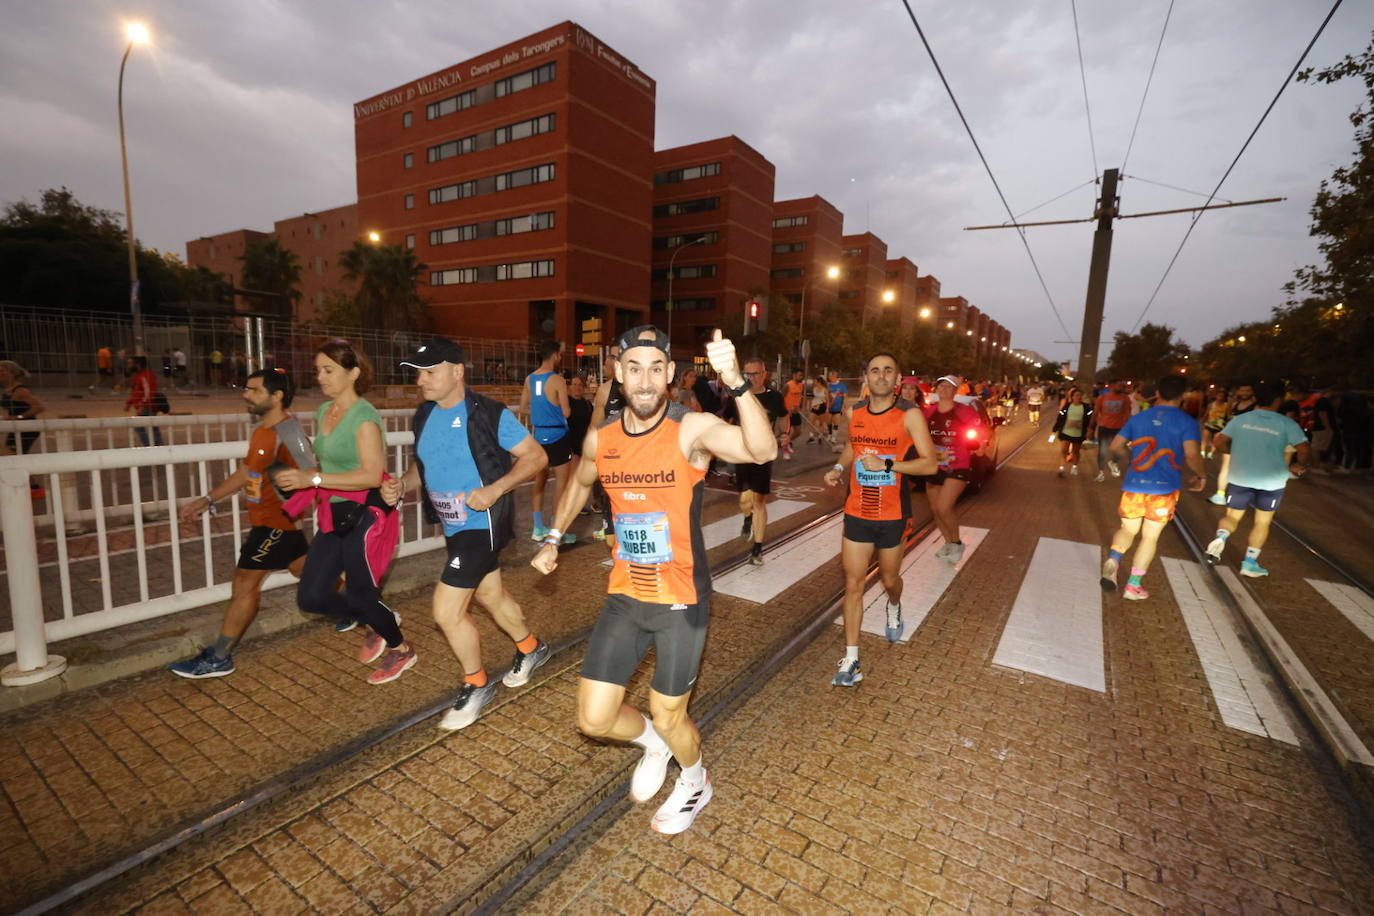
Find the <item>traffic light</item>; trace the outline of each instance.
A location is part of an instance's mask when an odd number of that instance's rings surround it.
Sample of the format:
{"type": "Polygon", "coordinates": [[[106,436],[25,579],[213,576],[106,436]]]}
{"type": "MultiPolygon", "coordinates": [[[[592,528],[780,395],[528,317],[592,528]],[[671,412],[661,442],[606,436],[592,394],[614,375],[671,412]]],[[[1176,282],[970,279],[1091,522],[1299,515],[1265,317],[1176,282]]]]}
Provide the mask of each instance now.
{"type": "Polygon", "coordinates": [[[754,298],[751,298],[745,301],[745,316],[744,331],[746,335],[752,335],[758,333],[760,313],[760,301],[754,298]]]}

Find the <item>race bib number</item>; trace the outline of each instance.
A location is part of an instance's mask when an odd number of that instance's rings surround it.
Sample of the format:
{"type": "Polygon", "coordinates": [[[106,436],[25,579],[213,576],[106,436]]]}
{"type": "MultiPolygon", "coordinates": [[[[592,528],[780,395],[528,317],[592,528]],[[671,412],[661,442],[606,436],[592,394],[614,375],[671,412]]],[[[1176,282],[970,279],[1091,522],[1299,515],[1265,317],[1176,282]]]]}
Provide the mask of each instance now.
{"type": "Polygon", "coordinates": [[[629,563],[644,564],[658,564],[671,562],[673,555],[667,514],[663,512],[616,515],[614,521],[615,532],[617,539],[617,557],[629,563]]]}
{"type": "Polygon", "coordinates": [[[262,472],[252,471],[248,471],[244,492],[246,501],[250,503],[256,504],[261,502],[264,476],[262,472]]]}
{"type": "Polygon", "coordinates": [[[935,449],[937,462],[941,468],[948,468],[952,459],[951,450],[948,446],[940,445],[935,449]]]}
{"type": "Polygon", "coordinates": [[[465,503],[465,493],[442,493],[430,491],[430,499],[442,523],[448,526],[461,527],[465,524],[468,513],[465,503]]]}
{"type": "MultiPolygon", "coordinates": [[[[861,460],[855,462],[856,480],[860,486],[871,487],[896,485],[897,480],[897,472],[884,470],[872,471],[866,469],[861,460]]],[[[875,455],[880,459],[895,458],[895,455],[875,455]]]]}

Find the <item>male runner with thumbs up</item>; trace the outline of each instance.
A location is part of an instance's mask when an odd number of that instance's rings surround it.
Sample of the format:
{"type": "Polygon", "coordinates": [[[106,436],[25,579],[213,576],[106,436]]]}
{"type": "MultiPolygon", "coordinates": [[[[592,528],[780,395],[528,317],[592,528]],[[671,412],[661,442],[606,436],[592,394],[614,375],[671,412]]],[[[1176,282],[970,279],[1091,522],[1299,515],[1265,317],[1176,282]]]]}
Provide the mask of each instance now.
{"type": "Polygon", "coordinates": [[[637,744],[645,752],[633,775],[630,794],[637,803],[654,798],[665,779],[669,757],[677,759],[682,772],[672,793],[654,816],[651,827],[665,834],[685,831],[713,794],[702,760],[698,730],[686,714],[706,636],[711,585],[700,521],[705,473],[712,456],[731,463],[760,463],[774,460],[778,448],[767,416],[742,374],[733,344],[715,331],[706,353],[720,379],[736,396],[740,426],[730,426],[712,414],[688,411],[667,397],[674,370],[667,335],[650,325],[626,331],[619,339],[620,356],[615,368],[626,409],[589,432],[583,444],[583,460],[559,503],[556,521],[531,564],[547,575],[556,567],[562,529],[573,521],[598,478],[609,497],[618,539],[606,602],[588,643],[578,693],[578,726],[588,736],[637,744]],[[651,720],[624,702],[625,687],[651,645],[656,649],[656,663],[649,697],[651,720]]]}

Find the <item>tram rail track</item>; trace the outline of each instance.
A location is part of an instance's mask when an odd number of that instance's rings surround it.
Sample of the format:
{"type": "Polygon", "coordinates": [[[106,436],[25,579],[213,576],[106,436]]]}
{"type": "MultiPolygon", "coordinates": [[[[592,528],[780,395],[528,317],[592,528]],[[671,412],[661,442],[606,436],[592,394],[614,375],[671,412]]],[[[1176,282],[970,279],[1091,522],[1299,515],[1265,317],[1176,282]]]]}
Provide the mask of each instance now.
{"type": "MultiPolygon", "coordinates": [[[[89,900],[91,895],[157,859],[174,853],[180,848],[321,780],[330,771],[358,761],[387,742],[414,730],[450,707],[447,700],[421,708],[371,730],[338,747],[332,748],[254,786],[235,799],[214,806],[186,820],[159,837],[15,911],[20,916],[39,916],[71,904],[89,900]]],[[[776,639],[766,661],[731,679],[707,697],[708,706],[696,718],[705,733],[745,699],[751,690],[764,683],[819,636],[837,613],[843,590],[842,583],[823,600],[819,610],[807,616],[802,625],[776,639]]],[[[492,870],[483,885],[497,889],[475,906],[474,912],[493,912],[521,891],[547,862],[558,855],[580,833],[615,811],[628,791],[628,777],[589,801],[588,810],[570,827],[526,849],[520,857],[492,870]]],[[[840,516],[844,509],[838,508],[791,528],[768,544],[766,553],[778,550],[840,516]]],[[[592,633],[589,625],[554,643],[554,658],[583,645],[592,633]]],[[[1035,440],[1036,426],[1004,456],[999,454],[996,467],[1003,468],[1035,440]]],[[[731,572],[748,563],[747,551],[715,565],[713,579],[731,572]]],[[[935,533],[933,518],[917,526],[905,541],[908,549],[935,533]]],[[[451,734],[431,728],[432,734],[419,738],[407,756],[413,756],[451,734]]],[[[465,891],[465,898],[451,901],[456,910],[474,902],[465,891]]],[[[983,491],[965,496],[965,501],[977,500],[983,491]]],[[[876,576],[876,565],[869,571],[869,582],[876,576]]],[[[504,668],[491,674],[498,679],[505,674],[504,668]]],[[[503,702],[517,702],[517,694],[503,702]]]]}

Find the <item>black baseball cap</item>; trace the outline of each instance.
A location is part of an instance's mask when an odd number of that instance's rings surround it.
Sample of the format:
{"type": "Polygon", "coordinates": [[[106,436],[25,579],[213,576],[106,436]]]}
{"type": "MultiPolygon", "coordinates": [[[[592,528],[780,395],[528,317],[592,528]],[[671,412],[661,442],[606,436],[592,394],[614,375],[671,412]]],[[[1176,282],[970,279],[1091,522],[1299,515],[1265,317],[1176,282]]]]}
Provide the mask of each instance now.
{"type": "Polygon", "coordinates": [[[463,364],[465,360],[465,352],[460,345],[446,338],[437,337],[431,339],[414,350],[408,358],[400,363],[401,366],[419,369],[430,369],[442,363],[463,364]]]}
{"type": "Polygon", "coordinates": [[[617,338],[616,345],[620,347],[622,355],[628,349],[646,346],[661,350],[667,358],[671,359],[669,337],[662,331],[652,325],[644,325],[629,329],[617,338]]]}

